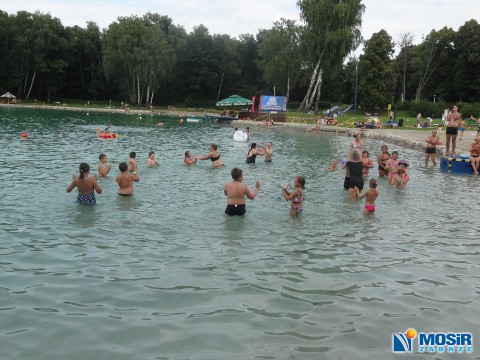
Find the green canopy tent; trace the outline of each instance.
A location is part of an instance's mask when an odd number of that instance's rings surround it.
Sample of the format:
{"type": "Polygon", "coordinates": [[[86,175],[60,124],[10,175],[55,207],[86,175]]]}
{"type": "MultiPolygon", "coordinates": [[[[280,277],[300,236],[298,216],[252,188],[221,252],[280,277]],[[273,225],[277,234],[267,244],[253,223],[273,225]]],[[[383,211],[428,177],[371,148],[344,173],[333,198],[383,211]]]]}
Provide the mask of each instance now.
{"type": "Polygon", "coordinates": [[[216,103],[216,106],[221,107],[246,106],[252,104],[252,101],[242,97],[238,95],[231,95],[231,96],[216,103]]]}

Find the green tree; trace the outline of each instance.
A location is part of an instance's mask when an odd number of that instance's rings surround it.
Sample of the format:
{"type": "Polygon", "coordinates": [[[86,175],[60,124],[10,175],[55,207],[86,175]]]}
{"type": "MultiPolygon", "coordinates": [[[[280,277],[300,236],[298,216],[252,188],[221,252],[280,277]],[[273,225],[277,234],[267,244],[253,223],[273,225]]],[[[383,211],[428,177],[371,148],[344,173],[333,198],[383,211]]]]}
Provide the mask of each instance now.
{"type": "Polygon", "coordinates": [[[299,45],[301,28],[292,20],[282,19],[274,24],[273,28],[262,32],[261,39],[259,46],[259,58],[258,63],[263,72],[263,76],[266,82],[273,87],[273,94],[276,95],[276,88],[279,87],[285,95],[287,103],[289,99],[291,86],[296,80],[301,67],[301,61],[299,45]]]}
{"type": "Polygon", "coordinates": [[[357,47],[361,38],[360,32],[361,18],[365,8],[360,0],[299,0],[298,4],[301,11],[301,17],[306,23],[302,38],[303,48],[307,54],[304,58],[304,65],[311,73],[308,89],[298,110],[309,109],[314,103],[316,113],[318,110],[318,103],[320,98],[323,75],[324,71],[328,71],[335,63],[341,64],[346,56],[357,47]]]}
{"type": "Polygon", "coordinates": [[[464,101],[475,102],[480,101],[480,25],[477,21],[472,19],[459,28],[454,41],[457,58],[455,66],[455,79],[454,83],[455,91],[458,96],[458,100],[464,101]]]}
{"type": "Polygon", "coordinates": [[[105,73],[108,79],[118,79],[120,86],[133,104],[140,105],[144,103],[148,106],[152,104],[154,94],[161,84],[169,75],[175,64],[175,55],[160,27],[145,20],[137,17],[125,17],[110,25],[103,38],[104,60],[105,73]]]}
{"type": "Polygon", "coordinates": [[[382,29],[378,32],[373,34],[371,38],[365,42],[364,50],[364,54],[360,56],[358,68],[358,98],[360,103],[366,108],[373,108],[375,109],[385,107],[387,103],[391,103],[396,85],[396,76],[392,62],[391,57],[394,51],[394,44],[391,38],[386,31],[382,29]]]}
{"type": "Polygon", "coordinates": [[[52,18],[50,14],[19,12],[15,19],[15,26],[19,33],[16,39],[15,50],[20,56],[20,65],[23,81],[20,92],[27,100],[33,91],[39,96],[45,96],[49,102],[51,96],[59,96],[63,91],[65,83],[65,71],[68,65],[65,59],[67,50],[67,36],[63,26],[58,18],[52,18]]]}
{"type": "Polygon", "coordinates": [[[450,76],[453,75],[452,69],[455,63],[456,56],[454,46],[455,32],[450,28],[445,27],[438,31],[433,30],[427,35],[422,43],[412,50],[412,80],[417,84],[415,94],[415,101],[420,100],[427,86],[431,83],[430,89],[435,88],[438,90],[431,90],[427,92],[430,95],[442,93],[446,95],[450,90],[446,88],[441,89],[441,83],[447,84],[451,80],[450,76]],[[436,81],[432,80],[437,77],[436,81]]]}

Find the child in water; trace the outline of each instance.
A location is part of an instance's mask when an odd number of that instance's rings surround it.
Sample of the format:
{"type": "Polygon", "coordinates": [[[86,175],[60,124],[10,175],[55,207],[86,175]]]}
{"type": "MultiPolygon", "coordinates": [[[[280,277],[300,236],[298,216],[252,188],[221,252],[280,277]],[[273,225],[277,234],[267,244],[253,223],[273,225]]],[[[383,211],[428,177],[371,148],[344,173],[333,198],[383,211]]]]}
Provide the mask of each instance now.
{"type": "Polygon", "coordinates": [[[129,156],[128,169],[129,172],[136,172],[137,170],[136,152],[132,151],[129,156]]]}
{"type": "Polygon", "coordinates": [[[364,209],[364,214],[369,214],[374,213],[376,209],[375,204],[375,200],[377,199],[378,195],[377,184],[377,180],[373,178],[372,177],[369,181],[369,190],[365,191],[362,195],[360,192],[359,188],[355,187],[356,192],[359,199],[366,197],[366,201],[364,209]]]}
{"type": "Polygon", "coordinates": [[[159,166],[159,164],[155,157],[155,153],[152,151],[150,151],[148,160],[147,161],[147,166],[150,167],[159,166]]]}
{"type": "Polygon", "coordinates": [[[335,171],[339,170],[337,168],[337,160],[334,159],[330,165],[326,167],[326,170],[329,171],[335,171]]]}
{"type": "Polygon", "coordinates": [[[405,173],[406,173],[405,169],[399,168],[396,174],[392,176],[391,183],[391,184],[395,186],[396,189],[401,190],[405,187],[406,183],[405,173]]]}

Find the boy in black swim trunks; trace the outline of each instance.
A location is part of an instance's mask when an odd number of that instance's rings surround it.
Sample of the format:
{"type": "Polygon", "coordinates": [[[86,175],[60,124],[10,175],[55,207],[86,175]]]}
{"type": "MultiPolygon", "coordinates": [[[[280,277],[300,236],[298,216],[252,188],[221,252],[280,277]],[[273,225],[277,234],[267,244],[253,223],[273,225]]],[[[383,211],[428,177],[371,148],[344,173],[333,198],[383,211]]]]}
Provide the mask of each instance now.
{"type": "Polygon", "coordinates": [[[226,183],[224,187],[224,192],[227,197],[227,206],[225,210],[225,214],[232,216],[238,215],[242,216],[246,213],[245,204],[245,195],[251,200],[255,198],[260,188],[260,181],[257,179],[254,192],[250,192],[249,188],[244,184],[242,183],[243,177],[243,171],[238,168],[232,168],[231,174],[233,181],[226,183]]]}

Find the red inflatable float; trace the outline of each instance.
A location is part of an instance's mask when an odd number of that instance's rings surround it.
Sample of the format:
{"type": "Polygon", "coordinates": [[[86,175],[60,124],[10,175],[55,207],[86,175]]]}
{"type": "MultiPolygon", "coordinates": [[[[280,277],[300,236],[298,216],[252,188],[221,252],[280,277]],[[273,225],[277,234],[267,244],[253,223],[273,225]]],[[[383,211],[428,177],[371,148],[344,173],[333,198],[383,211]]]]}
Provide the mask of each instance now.
{"type": "Polygon", "coordinates": [[[99,133],[98,136],[100,138],[104,138],[106,139],[113,138],[117,139],[118,138],[118,134],[116,133],[99,133]]]}

